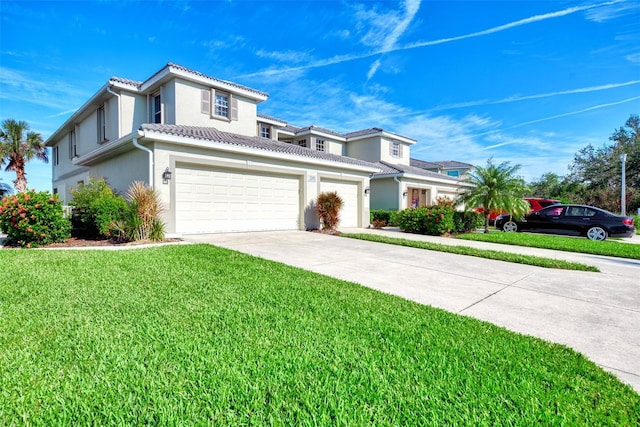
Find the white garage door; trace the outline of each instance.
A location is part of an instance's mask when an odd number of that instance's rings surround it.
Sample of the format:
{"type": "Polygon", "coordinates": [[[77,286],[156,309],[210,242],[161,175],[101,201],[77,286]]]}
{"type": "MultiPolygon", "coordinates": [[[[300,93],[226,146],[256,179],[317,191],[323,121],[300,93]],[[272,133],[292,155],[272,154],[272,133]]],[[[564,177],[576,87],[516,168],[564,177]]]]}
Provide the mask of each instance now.
{"type": "Polygon", "coordinates": [[[354,227],[358,227],[359,195],[357,183],[345,181],[326,179],[322,179],[320,185],[320,192],[328,192],[335,191],[343,200],[343,207],[340,216],[340,221],[337,228],[354,227]]]}
{"type": "Polygon", "coordinates": [[[225,169],[208,168],[200,166],[183,165],[177,167],[175,172],[176,210],[176,231],[184,234],[244,231],[287,230],[299,229],[300,211],[300,182],[297,177],[281,175],[264,174],[225,169]]]}

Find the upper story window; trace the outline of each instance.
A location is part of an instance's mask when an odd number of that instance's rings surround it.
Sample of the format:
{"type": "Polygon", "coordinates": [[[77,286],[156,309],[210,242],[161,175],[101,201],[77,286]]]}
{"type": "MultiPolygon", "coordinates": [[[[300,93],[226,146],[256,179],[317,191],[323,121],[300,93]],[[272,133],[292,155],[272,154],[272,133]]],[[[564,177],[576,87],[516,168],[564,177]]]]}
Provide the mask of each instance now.
{"type": "Polygon", "coordinates": [[[152,96],[152,122],[157,124],[162,123],[162,113],[161,106],[162,106],[160,93],[159,92],[152,96]]]}
{"type": "Polygon", "coordinates": [[[446,172],[447,176],[454,177],[459,177],[460,175],[459,171],[457,170],[450,170],[446,172]]]}
{"type": "Polygon", "coordinates": [[[396,157],[402,157],[402,145],[397,141],[392,141],[390,147],[390,152],[391,156],[396,157]]]}
{"type": "Polygon", "coordinates": [[[221,117],[229,118],[229,96],[225,94],[217,93],[216,92],[215,97],[214,115],[221,117]]]}
{"type": "Polygon", "coordinates": [[[307,147],[307,143],[306,139],[302,139],[297,141],[297,145],[303,147],[307,147]]]}
{"type": "Polygon", "coordinates": [[[238,121],[238,101],[235,97],[228,93],[215,91],[212,87],[211,89],[201,89],[201,96],[200,101],[202,114],[208,114],[211,118],[226,119],[230,121],[238,121]]]}
{"type": "Polygon", "coordinates": [[[260,126],[260,137],[265,138],[271,138],[271,130],[270,126],[261,123],[260,126]]]}
{"type": "Polygon", "coordinates": [[[325,151],[325,140],[323,139],[316,139],[316,143],[315,147],[317,151],[325,151]]]}
{"type": "Polygon", "coordinates": [[[54,165],[58,165],[59,163],[59,148],[58,146],[54,146],[53,148],[52,159],[54,165]]]}
{"type": "Polygon", "coordinates": [[[106,132],[106,121],[105,108],[104,104],[97,109],[97,122],[98,142],[101,143],[107,141],[106,132]]]}
{"type": "Polygon", "coordinates": [[[69,156],[69,160],[77,156],[76,145],[76,134],[75,130],[71,130],[68,135],[69,156]]]}

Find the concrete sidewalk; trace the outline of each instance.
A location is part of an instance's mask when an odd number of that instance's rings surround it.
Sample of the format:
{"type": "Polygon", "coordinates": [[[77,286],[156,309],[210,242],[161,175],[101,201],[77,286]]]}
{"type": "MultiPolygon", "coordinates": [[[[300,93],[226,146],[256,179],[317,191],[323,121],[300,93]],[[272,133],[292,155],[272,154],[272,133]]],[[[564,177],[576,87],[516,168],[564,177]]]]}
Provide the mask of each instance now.
{"type": "Polygon", "coordinates": [[[461,244],[577,261],[599,266],[601,273],[555,270],[491,260],[337,237],[301,231],[224,234],[185,236],[187,241],[213,244],[342,279],[421,303],[490,322],[511,330],[569,346],[578,351],[640,392],[640,267],[639,261],[466,241],[438,237],[414,235],[385,230],[358,229],[345,231],[379,233],[397,237],[427,240],[445,244],[461,244]]]}

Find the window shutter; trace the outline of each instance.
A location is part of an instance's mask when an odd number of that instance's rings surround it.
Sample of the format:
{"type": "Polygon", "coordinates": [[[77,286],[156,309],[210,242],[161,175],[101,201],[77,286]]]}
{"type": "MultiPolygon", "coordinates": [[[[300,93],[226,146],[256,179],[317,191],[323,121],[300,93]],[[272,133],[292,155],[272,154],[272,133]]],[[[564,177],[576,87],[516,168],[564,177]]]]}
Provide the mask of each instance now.
{"type": "Polygon", "coordinates": [[[229,96],[231,105],[230,108],[230,120],[237,121],[238,119],[238,104],[237,99],[230,94],[229,96]]]}
{"type": "Polygon", "coordinates": [[[207,89],[202,89],[201,92],[201,113],[204,114],[208,114],[208,116],[211,112],[211,94],[209,90],[207,89]]]}
{"type": "Polygon", "coordinates": [[[403,151],[402,153],[403,145],[399,143],[398,144],[398,157],[402,158],[403,156],[403,151]]]}

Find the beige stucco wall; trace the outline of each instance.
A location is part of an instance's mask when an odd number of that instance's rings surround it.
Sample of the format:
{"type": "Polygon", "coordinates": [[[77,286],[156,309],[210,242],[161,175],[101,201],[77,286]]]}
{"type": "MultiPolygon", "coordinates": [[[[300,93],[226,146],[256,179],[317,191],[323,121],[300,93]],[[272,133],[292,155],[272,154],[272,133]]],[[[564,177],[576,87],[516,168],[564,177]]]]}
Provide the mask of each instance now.
{"type": "Polygon", "coordinates": [[[256,128],[257,116],[257,107],[256,102],[247,98],[234,94],[233,97],[238,101],[238,121],[233,120],[229,121],[222,119],[212,118],[210,115],[201,113],[201,90],[210,88],[195,83],[179,79],[175,79],[175,120],[172,124],[214,127],[219,130],[227,132],[231,132],[251,136],[257,136],[256,128]]]}
{"type": "Polygon", "coordinates": [[[120,106],[122,111],[121,118],[121,123],[122,127],[120,131],[120,136],[126,135],[138,129],[142,123],[148,122],[147,116],[146,99],[146,95],[139,95],[123,91],[121,94],[120,106]]]}
{"type": "Polygon", "coordinates": [[[346,156],[372,162],[378,162],[381,156],[380,149],[379,137],[369,138],[346,142],[346,156]]]}
{"type": "Polygon", "coordinates": [[[359,227],[366,227],[369,223],[369,197],[363,196],[364,188],[370,185],[368,172],[346,172],[342,168],[329,165],[325,166],[305,163],[299,163],[281,159],[266,159],[261,157],[206,149],[198,147],[180,146],[178,151],[176,146],[162,142],[155,142],[155,165],[156,187],[160,194],[165,211],[163,218],[167,226],[167,233],[175,233],[175,207],[173,203],[175,199],[175,180],[171,180],[168,184],[163,184],[161,178],[162,171],[168,166],[172,172],[181,164],[191,164],[217,167],[242,171],[255,171],[298,176],[303,184],[301,190],[300,222],[301,228],[318,227],[317,215],[313,206],[318,194],[320,178],[327,178],[337,179],[357,183],[360,189],[359,210],[359,227]]]}

